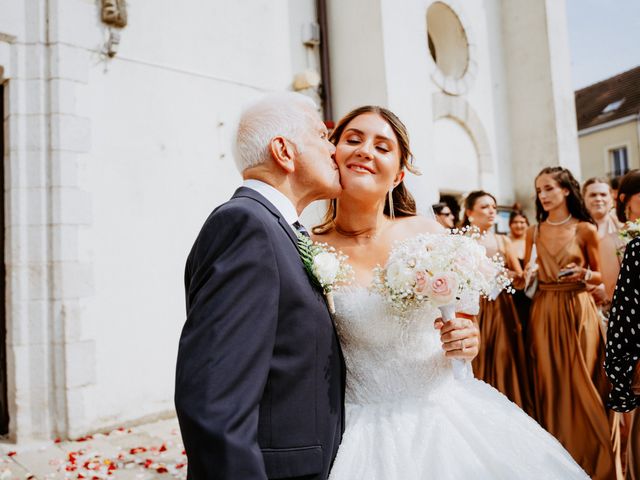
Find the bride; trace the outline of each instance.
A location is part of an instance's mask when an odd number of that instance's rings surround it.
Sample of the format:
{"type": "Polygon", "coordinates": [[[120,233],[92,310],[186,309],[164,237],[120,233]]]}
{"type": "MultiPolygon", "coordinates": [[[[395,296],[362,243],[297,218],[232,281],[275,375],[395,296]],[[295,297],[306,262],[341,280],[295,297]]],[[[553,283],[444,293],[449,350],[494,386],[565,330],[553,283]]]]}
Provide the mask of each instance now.
{"type": "Polygon", "coordinates": [[[416,215],[415,203],[403,182],[405,171],[413,171],[406,128],[392,112],[380,107],[361,107],[348,114],[337,125],[331,137],[336,147],[335,158],[340,170],[343,192],[339,199],[332,201],[323,224],[314,229],[314,240],[328,243],[347,254],[355,275],[354,284],[339,288],[334,294],[336,310],[335,320],[347,367],[345,433],[330,475],[330,480],[508,479],[584,479],[588,477],[558,442],[497,390],[476,379],[454,380],[449,357],[472,359],[478,352],[477,327],[469,320],[461,317],[443,324],[436,309],[422,307],[399,319],[381,298],[366,288],[372,283],[374,266],[385,264],[394,242],[425,233],[445,232],[435,221],[416,215]]]}

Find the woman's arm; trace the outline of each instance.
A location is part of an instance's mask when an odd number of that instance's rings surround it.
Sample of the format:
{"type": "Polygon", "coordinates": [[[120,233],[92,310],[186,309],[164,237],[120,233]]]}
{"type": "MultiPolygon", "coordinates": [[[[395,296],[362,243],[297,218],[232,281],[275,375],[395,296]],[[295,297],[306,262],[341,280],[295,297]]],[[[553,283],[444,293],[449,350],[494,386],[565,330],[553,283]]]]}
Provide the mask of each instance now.
{"type": "Polygon", "coordinates": [[[538,228],[534,225],[528,228],[525,237],[525,250],[524,263],[526,267],[529,263],[530,259],[533,245],[533,237],[535,228],[538,228]]]}
{"type": "Polygon", "coordinates": [[[596,227],[590,223],[584,222],[580,222],[577,227],[576,234],[586,260],[586,267],[580,266],[573,262],[564,266],[563,269],[572,270],[574,273],[559,278],[559,282],[566,283],[583,282],[588,285],[596,286],[602,283],[602,276],[600,270],[599,241],[596,227]]]}
{"type": "Polygon", "coordinates": [[[587,268],[583,267],[580,271],[581,276],[580,280],[591,285],[599,285],[602,281],[602,277],[600,267],[599,238],[598,239],[597,229],[594,225],[587,223],[579,225],[582,227],[583,247],[587,263],[587,268]]]}
{"type": "Polygon", "coordinates": [[[506,266],[510,272],[510,276],[512,280],[512,284],[513,288],[520,289],[524,288],[524,274],[517,256],[514,245],[508,237],[504,236],[503,240],[505,244],[505,260],[506,266]]]}

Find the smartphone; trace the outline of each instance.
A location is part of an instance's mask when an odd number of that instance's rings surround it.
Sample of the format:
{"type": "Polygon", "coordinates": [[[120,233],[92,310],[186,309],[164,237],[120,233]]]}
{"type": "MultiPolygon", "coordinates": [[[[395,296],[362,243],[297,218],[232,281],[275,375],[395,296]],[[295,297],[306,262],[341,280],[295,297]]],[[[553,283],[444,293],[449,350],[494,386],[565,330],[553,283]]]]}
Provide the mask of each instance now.
{"type": "Polygon", "coordinates": [[[564,270],[560,270],[558,274],[558,278],[560,278],[572,275],[576,272],[575,271],[574,269],[562,269],[564,270]]]}

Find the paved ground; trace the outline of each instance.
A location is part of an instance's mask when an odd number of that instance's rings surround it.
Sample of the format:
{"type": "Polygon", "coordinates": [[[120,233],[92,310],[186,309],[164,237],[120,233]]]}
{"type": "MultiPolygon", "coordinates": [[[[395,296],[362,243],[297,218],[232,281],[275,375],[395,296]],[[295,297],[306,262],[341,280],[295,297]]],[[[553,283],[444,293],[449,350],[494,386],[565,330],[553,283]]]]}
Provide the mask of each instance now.
{"type": "Polygon", "coordinates": [[[186,478],[186,461],[176,419],[168,419],[128,429],[119,429],[107,434],[98,434],[74,441],[54,442],[37,446],[16,447],[9,444],[0,445],[0,480],[88,479],[86,480],[111,479],[133,480],[186,478]]]}

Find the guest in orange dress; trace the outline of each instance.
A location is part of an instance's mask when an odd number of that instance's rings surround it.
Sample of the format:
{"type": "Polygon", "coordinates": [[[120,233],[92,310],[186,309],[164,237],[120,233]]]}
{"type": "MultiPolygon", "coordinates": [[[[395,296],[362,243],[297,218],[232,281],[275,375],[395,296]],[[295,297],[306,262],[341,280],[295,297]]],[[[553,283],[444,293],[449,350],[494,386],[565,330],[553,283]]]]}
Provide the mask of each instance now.
{"type": "MultiPolygon", "coordinates": [[[[512,401],[529,413],[532,409],[529,379],[522,336],[522,329],[511,293],[501,292],[494,300],[481,298],[478,320],[482,342],[482,346],[478,355],[472,362],[475,377],[488,383],[503,393],[512,401]]],[[[479,229],[483,236],[479,241],[486,249],[489,257],[500,254],[504,260],[512,278],[516,284],[523,283],[523,273],[510,241],[506,236],[496,234],[493,229],[496,221],[496,201],[494,196],[484,191],[473,191],[466,198],[463,226],[470,225],[479,229]]]]}
{"type": "Polygon", "coordinates": [[[539,286],[533,300],[527,338],[533,375],[535,416],[539,423],[559,440],[588,474],[596,480],[607,480],[621,478],[621,468],[619,458],[614,450],[614,441],[605,402],[610,388],[603,366],[604,356],[604,340],[595,303],[586,286],[601,284],[598,235],[596,227],[585,208],[580,192],[580,186],[569,170],[561,167],[550,167],[542,170],[536,178],[536,215],[539,225],[527,230],[526,262],[531,254],[535,227],[539,286]]]}

